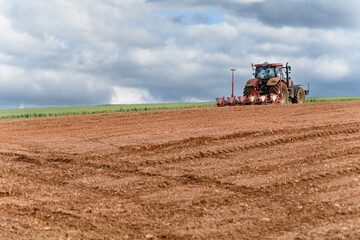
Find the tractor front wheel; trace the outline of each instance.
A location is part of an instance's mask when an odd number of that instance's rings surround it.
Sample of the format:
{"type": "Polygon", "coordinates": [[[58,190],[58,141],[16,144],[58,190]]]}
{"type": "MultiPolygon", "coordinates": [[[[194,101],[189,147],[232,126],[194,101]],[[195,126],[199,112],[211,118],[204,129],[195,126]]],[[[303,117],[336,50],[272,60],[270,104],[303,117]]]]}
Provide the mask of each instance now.
{"type": "Polygon", "coordinates": [[[278,82],[275,86],[271,87],[269,92],[271,93],[269,94],[275,94],[279,96],[279,97],[281,96],[280,92],[282,93],[283,99],[285,99],[285,102],[282,104],[287,104],[288,102],[288,89],[285,83],[281,83],[281,92],[280,90],[280,82],[278,82]]]}
{"type": "Polygon", "coordinates": [[[294,99],[293,97],[292,101],[294,103],[302,104],[305,103],[305,93],[304,89],[300,88],[299,88],[295,89],[294,99]]]}

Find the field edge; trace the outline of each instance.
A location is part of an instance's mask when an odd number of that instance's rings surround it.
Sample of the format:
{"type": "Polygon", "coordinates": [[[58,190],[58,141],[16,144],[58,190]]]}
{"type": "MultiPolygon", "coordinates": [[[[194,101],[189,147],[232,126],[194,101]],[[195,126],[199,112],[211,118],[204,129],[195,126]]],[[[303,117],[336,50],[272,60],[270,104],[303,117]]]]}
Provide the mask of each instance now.
{"type": "MultiPolygon", "coordinates": [[[[149,104],[140,104],[108,105],[86,106],[62,107],[38,108],[28,109],[0,110],[0,119],[26,118],[35,117],[42,117],[59,116],[72,115],[95,114],[103,113],[126,112],[148,111],[161,110],[180,109],[193,108],[212,107],[216,107],[215,102],[200,102],[196,103],[171,103],[149,104]]],[[[310,103],[323,102],[348,101],[360,101],[360,97],[314,97],[310,98],[306,98],[306,102],[310,103]]]]}

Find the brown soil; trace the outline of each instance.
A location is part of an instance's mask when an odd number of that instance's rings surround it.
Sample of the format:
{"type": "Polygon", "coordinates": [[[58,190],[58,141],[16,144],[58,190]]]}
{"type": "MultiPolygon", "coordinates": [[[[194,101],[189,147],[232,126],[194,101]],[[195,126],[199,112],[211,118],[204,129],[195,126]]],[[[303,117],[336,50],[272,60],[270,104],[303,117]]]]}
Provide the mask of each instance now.
{"type": "Polygon", "coordinates": [[[254,106],[105,114],[58,117],[6,120],[0,120],[0,239],[238,239],[360,239],[360,101],[277,106],[254,106]]]}

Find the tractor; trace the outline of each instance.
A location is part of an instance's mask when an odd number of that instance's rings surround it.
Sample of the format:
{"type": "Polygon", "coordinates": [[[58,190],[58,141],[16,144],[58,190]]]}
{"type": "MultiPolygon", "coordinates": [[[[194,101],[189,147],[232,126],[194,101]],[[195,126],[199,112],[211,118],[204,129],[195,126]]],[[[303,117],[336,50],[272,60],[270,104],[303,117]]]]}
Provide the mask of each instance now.
{"type": "MultiPolygon", "coordinates": [[[[270,63],[266,62],[262,64],[252,64],[254,78],[247,81],[243,92],[243,96],[239,96],[237,100],[232,92],[232,96],[225,99],[225,97],[216,99],[218,106],[230,105],[231,106],[237,105],[274,104],[287,104],[288,102],[301,104],[305,102],[305,97],[309,94],[309,90],[304,90],[301,86],[303,85],[294,85],[289,75],[292,67],[287,64],[285,66],[280,63],[270,63]]],[[[231,69],[233,73],[233,87],[234,85],[234,73],[235,69],[231,69]]]]}

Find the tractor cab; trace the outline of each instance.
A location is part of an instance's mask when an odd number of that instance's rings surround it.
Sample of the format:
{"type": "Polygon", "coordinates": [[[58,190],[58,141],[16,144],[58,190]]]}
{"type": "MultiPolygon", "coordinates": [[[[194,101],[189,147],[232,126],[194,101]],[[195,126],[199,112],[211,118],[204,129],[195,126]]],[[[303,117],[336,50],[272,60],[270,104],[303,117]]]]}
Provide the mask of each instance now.
{"type": "MultiPolygon", "coordinates": [[[[257,64],[255,65],[255,70],[254,74],[255,78],[257,78],[261,80],[267,80],[274,77],[277,77],[281,79],[286,80],[287,78],[286,71],[284,70],[288,67],[283,67],[284,66],[280,63],[268,63],[266,62],[262,64],[257,64]]],[[[288,66],[289,70],[291,69],[290,66],[288,66]]],[[[254,65],[252,65],[253,66],[254,68],[254,65]]]]}
{"type": "Polygon", "coordinates": [[[266,80],[272,78],[276,76],[276,72],[275,67],[270,66],[266,66],[262,67],[256,67],[255,74],[255,78],[258,78],[262,80],[266,80]]]}

